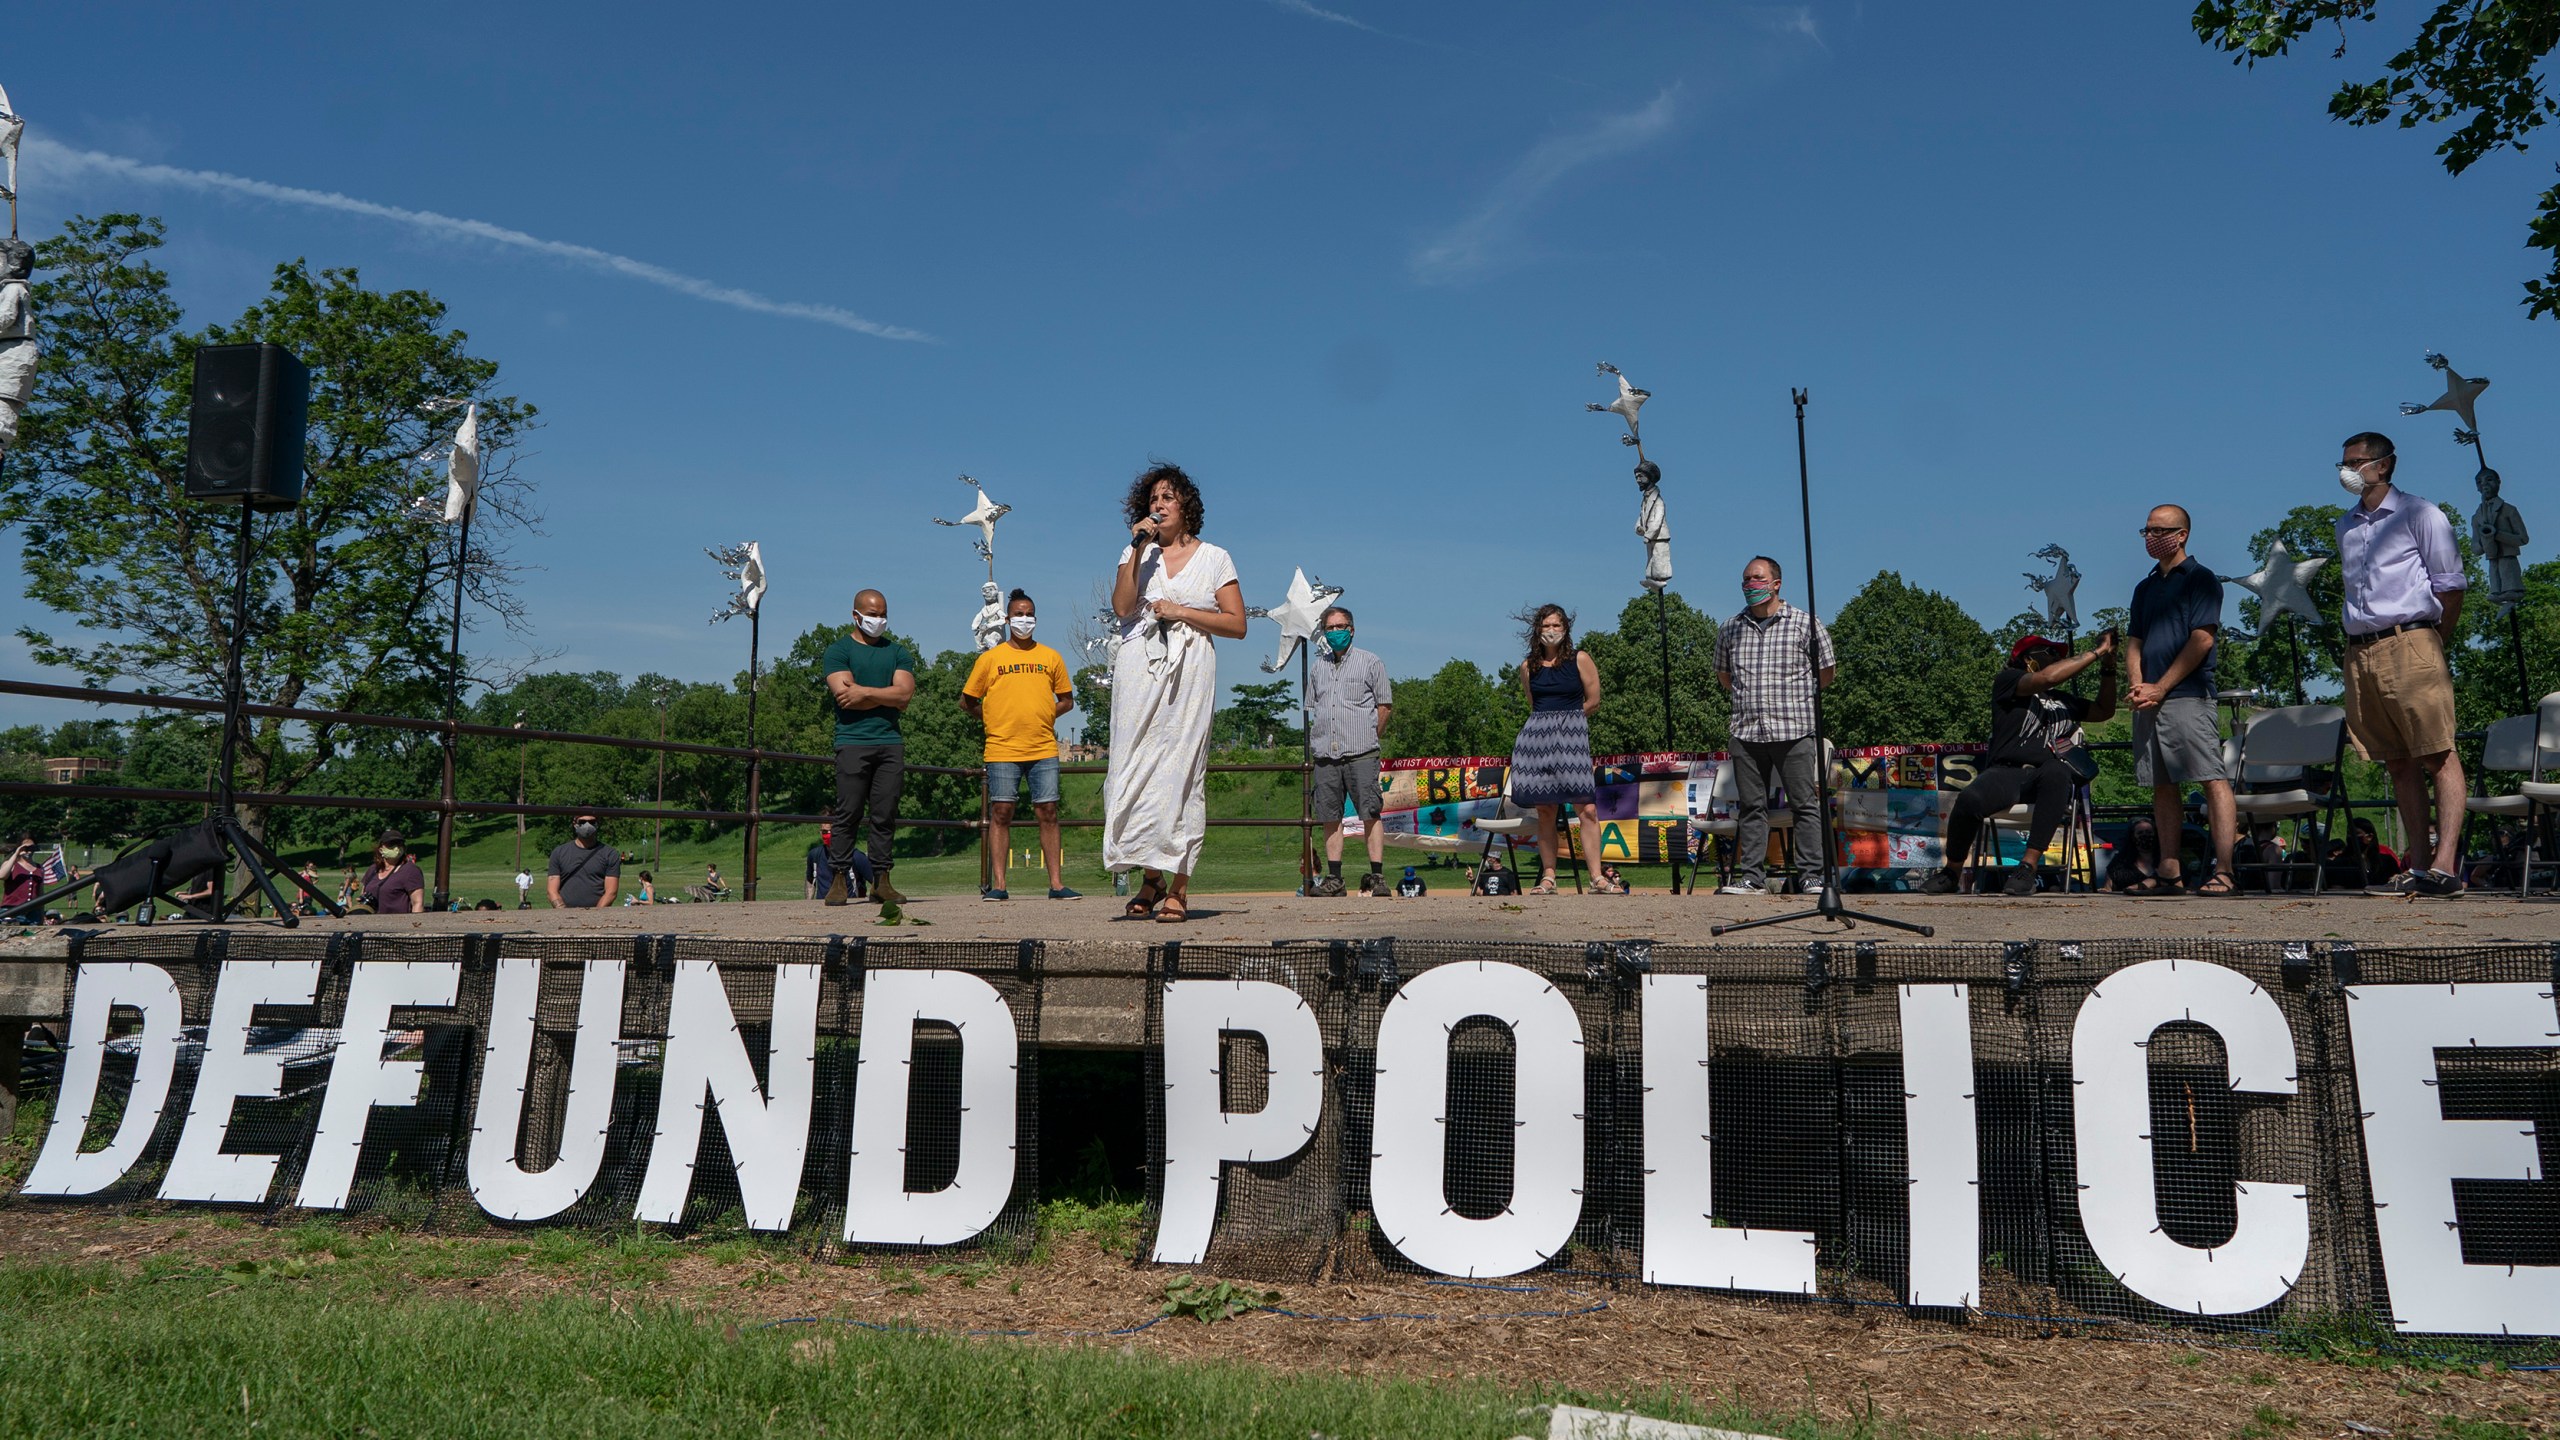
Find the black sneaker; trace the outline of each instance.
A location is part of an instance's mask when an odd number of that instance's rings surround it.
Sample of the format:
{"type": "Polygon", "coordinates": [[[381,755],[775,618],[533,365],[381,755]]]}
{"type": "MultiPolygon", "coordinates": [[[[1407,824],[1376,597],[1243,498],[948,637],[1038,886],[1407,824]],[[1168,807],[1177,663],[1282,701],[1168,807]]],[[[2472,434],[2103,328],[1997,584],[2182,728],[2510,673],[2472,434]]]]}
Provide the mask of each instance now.
{"type": "Polygon", "coordinates": [[[991,901],[1004,901],[1010,898],[1007,889],[991,887],[982,891],[982,900],[991,901]]]}
{"type": "Polygon", "coordinates": [[[2466,886],[2459,876],[2439,870],[2431,869],[2421,872],[2408,872],[2416,877],[2410,893],[2422,898],[2456,898],[2464,893],[2466,886]]]}
{"type": "Polygon", "coordinates": [[[2032,897],[2039,892],[2038,876],[2032,868],[2015,866],[2004,879],[2002,889],[2004,896],[2016,898],[2032,897]]]}
{"type": "Polygon", "coordinates": [[[1925,895],[1951,895],[1959,892],[1958,880],[1950,868],[1942,867],[1930,872],[1920,885],[1919,892],[1925,895]]]}

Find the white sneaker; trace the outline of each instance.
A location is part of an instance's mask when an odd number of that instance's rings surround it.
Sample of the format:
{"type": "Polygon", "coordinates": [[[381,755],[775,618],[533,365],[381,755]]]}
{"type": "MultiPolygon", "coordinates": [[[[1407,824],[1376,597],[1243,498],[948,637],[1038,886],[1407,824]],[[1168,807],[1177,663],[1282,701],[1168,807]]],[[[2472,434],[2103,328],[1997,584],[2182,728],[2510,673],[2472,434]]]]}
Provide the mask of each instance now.
{"type": "Polygon", "coordinates": [[[1720,887],[1716,893],[1720,895],[1745,896],[1764,896],[1769,893],[1763,883],[1756,879],[1743,879],[1720,887]]]}

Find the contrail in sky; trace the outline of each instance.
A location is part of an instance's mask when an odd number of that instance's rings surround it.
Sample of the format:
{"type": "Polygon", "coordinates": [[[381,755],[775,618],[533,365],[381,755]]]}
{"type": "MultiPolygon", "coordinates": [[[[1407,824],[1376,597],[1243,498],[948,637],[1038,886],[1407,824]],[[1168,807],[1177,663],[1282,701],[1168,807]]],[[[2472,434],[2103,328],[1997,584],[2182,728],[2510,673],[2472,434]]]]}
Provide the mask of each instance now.
{"type": "Polygon", "coordinates": [[[25,146],[30,167],[62,175],[97,175],[203,193],[223,193],[392,221],[435,236],[471,239],[531,252],[647,283],[701,300],[750,312],[811,321],[887,340],[929,342],[935,338],[924,332],[879,322],[834,305],[776,299],[589,246],[546,239],[483,221],[387,205],[335,193],[289,186],[213,171],[181,168],[64,146],[30,136],[25,146]]]}

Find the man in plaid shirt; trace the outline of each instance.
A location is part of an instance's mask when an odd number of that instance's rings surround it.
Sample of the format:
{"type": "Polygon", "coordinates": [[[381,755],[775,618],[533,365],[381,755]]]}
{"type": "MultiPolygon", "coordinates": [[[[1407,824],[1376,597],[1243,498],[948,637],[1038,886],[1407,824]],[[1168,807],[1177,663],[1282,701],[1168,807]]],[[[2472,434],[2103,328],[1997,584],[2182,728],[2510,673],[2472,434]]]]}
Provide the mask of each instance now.
{"type": "Polygon", "coordinates": [[[1720,895],[1768,894],[1764,881],[1768,840],[1768,802],[1772,775],[1781,783],[1793,814],[1794,854],[1802,894],[1820,891],[1825,838],[1819,834],[1820,756],[1813,709],[1817,685],[1828,687],[1836,676],[1836,660],[1830,636],[1818,619],[1780,599],[1781,568],[1775,560],[1761,555],[1750,560],[1742,577],[1746,607],[1719,630],[1715,662],[1718,680],[1731,696],[1730,762],[1735,768],[1738,795],[1734,871],[1720,895]]]}

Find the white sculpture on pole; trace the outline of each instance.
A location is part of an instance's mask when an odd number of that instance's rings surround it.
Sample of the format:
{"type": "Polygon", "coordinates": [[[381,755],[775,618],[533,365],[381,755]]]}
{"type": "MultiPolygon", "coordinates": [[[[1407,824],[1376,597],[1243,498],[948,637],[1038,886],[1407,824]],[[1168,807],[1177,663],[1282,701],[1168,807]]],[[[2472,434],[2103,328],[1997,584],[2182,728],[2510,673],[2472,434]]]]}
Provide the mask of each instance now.
{"type": "Polygon", "coordinates": [[[964,474],[958,478],[962,483],[970,485],[977,494],[977,505],[957,521],[934,517],[934,524],[951,527],[976,527],[982,536],[976,543],[977,550],[987,562],[989,579],[993,581],[993,544],[996,522],[1009,513],[1011,507],[989,500],[979,482],[964,474]]]}
{"type": "Polygon", "coordinates": [[[991,579],[982,585],[982,605],[971,620],[971,630],[977,649],[981,651],[991,650],[1004,641],[1007,629],[1006,606],[999,585],[991,579]]]}
{"type": "Polygon", "coordinates": [[[2501,498],[2501,478],[2496,470],[2481,468],[2474,479],[2482,502],[2471,519],[2474,545],[2488,571],[2490,599],[2500,606],[2501,613],[2511,612],[2524,597],[2520,553],[2530,538],[2518,508],[2501,498]]]}
{"type": "Polygon", "coordinates": [[[712,617],[713,624],[738,615],[754,616],[759,612],[761,599],[767,588],[766,573],[760,557],[760,543],[749,541],[735,546],[705,551],[722,567],[725,574],[740,587],[726,607],[712,617]]]}
{"type": "Polygon", "coordinates": [[[475,402],[467,410],[465,419],[457,431],[448,462],[448,489],[442,517],[446,523],[458,522],[473,509],[481,478],[481,456],[475,402]]]}
{"type": "Polygon", "coordinates": [[[25,122],[13,111],[4,88],[0,90],[0,163],[5,165],[6,181],[0,187],[0,197],[5,197],[10,207],[10,238],[17,236],[17,159],[25,122]]]}
{"type": "Polygon", "coordinates": [[[1281,628],[1281,643],[1273,659],[1261,665],[1264,673],[1277,673],[1292,659],[1301,644],[1313,640],[1322,616],[1331,603],[1345,592],[1343,588],[1310,579],[1301,568],[1295,571],[1286,598],[1277,608],[1248,607],[1248,617],[1274,619],[1281,628]]]}
{"type": "Polygon", "coordinates": [[[1124,622],[1107,606],[1094,616],[1098,629],[1081,644],[1089,663],[1098,664],[1102,669],[1095,681],[1106,690],[1110,687],[1117,654],[1123,640],[1124,622]]]}
{"type": "Polygon", "coordinates": [[[34,259],[32,247],[14,237],[0,239],[0,457],[15,445],[19,418],[32,395],[40,350],[33,336],[30,278],[34,259]]]}
{"type": "Polygon", "coordinates": [[[2265,561],[2256,572],[2246,576],[2219,576],[2220,581],[2237,584],[2257,596],[2260,606],[2259,627],[2263,633],[2280,614],[2293,614],[2312,624],[2322,619],[2307,587],[2311,576],[2328,562],[2327,556],[2295,561],[2281,539],[2271,542],[2265,561]]]}
{"type": "Polygon", "coordinates": [[[2076,607],[2076,587],[2083,575],[2071,561],[2067,550],[2057,543],[2048,545],[2033,553],[2032,558],[2053,562],[2054,570],[2048,575],[2024,574],[2029,588],[2042,596],[2047,624],[2068,633],[2077,631],[2079,623],[2076,607]]]}
{"type": "Polygon", "coordinates": [[[1639,423],[1640,410],[1652,393],[1633,386],[1619,369],[1607,361],[1597,362],[1596,373],[1614,377],[1620,393],[1609,403],[1587,402],[1586,411],[1618,415],[1626,424],[1627,434],[1621,437],[1622,444],[1636,448],[1639,458],[1633,472],[1640,490],[1639,515],[1634,530],[1645,546],[1646,564],[1641,587],[1658,595],[1667,589],[1673,578],[1666,510],[1659,488],[1662,475],[1658,466],[1643,454],[1639,423]]]}

